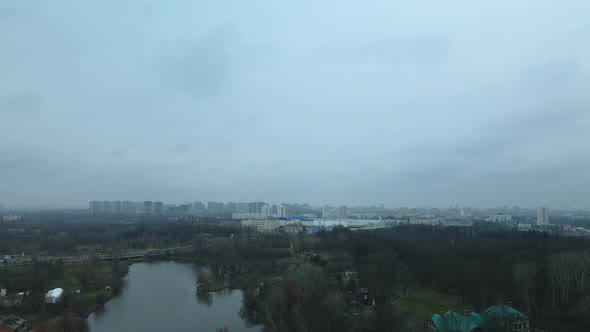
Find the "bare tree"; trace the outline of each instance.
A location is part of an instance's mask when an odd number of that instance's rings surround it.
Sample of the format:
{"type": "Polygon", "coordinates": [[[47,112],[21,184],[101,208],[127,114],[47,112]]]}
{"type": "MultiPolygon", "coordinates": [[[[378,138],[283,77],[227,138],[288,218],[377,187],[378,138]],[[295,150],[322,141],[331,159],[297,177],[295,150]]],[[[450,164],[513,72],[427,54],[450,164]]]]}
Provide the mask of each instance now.
{"type": "Polygon", "coordinates": [[[567,316],[567,309],[570,302],[582,293],[586,279],[590,274],[590,251],[569,251],[551,255],[548,260],[549,271],[552,288],[552,306],[558,305],[562,317],[567,316]]]}
{"type": "Polygon", "coordinates": [[[537,265],[533,262],[529,262],[525,263],[519,263],[514,265],[512,273],[512,280],[515,293],[519,296],[521,301],[525,304],[525,311],[531,314],[535,300],[535,286],[537,275],[537,265]]]}

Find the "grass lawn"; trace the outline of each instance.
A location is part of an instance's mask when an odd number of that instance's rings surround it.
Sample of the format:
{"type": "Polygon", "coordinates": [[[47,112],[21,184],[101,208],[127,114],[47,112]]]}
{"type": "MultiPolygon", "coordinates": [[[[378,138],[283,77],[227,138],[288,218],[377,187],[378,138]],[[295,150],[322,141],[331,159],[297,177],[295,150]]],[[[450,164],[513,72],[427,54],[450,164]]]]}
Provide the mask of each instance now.
{"type": "MultiPolygon", "coordinates": [[[[445,312],[449,310],[453,310],[459,313],[463,312],[464,308],[459,299],[453,300],[453,297],[443,297],[433,293],[416,293],[416,294],[403,300],[398,301],[395,306],[396,310],[403,312],[413,312],[418,318],[427,319],[436,313],[445,312]]],[[[467,310],[471,311],[472,308],[468,307],[467,310]]]]}

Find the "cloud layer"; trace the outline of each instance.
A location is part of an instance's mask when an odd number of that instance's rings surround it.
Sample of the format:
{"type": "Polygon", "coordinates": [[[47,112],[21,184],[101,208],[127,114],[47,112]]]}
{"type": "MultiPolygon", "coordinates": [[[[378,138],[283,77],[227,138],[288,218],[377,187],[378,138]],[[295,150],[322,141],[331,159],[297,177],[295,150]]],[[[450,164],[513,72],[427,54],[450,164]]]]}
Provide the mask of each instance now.
{"type": "Polygon", "coordinates": [[[548,0],[498,1],[486,4],[472,1],[299,1],[292,3],[272,1],[27,1],[9,0],[0,2],[0,204],[46,204],[58,206],[82,206],[93,199],[156,199],[172,202],[198,200],[302,202],[340,204],[382,204],[387,206],[510,205],[590,208],[590,45],[585,41],[590,32],[588,1],[570,1],[567,5],[548,0]]]}

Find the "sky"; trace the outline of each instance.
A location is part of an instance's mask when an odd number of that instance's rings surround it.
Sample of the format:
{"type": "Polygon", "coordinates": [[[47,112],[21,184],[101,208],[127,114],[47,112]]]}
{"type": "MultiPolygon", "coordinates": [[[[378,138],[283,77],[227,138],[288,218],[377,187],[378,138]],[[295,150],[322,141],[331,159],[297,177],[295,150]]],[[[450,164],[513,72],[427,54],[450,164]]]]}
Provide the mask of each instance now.
{"type": "Polygon", "coordinates": [[[208,0],[195,1],[125,0],[78,1],[2,0],[0,4],[0,203],[84,207],[91,200],[233,201],[304,202],[320,204],[407,206],[541,206],[590,209],[590,1],[516,0],[475,1],[373,0],[344,1],[208,0]]]}

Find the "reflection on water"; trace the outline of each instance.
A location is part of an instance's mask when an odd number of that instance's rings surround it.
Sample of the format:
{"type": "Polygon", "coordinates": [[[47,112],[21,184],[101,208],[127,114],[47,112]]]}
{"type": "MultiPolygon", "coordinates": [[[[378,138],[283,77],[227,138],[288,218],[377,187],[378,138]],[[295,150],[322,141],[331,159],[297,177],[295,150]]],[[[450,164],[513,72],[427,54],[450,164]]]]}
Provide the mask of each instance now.
{"type": "Polygon", "coordinates": [[[205,292],[196,292],[197,299],[198,303],[203,304],[209,306],[211,306],[213,302],[213,296],[211,293],[205,292]]]}
{"type": "MultiPolygon", "coordinates": [[[[217,328],[228,327],[229,331],[259,331],[260,327],[248,327],[239,315],[242,305],[242,291],[228,289],[214,293],[196,293],[196,286],[197,274],[202,271],[212,272],[206,267],[193,264],[170,262],[150,262],[131,265],[129,275],[121,292],[113,298],[100,310],[89,316],[88,321],[91,332],[140,331],[144,332],[179,331],[213,331],[217,328]]],[[[211,277],[217,277],[214,270],[211,277]]]]}

